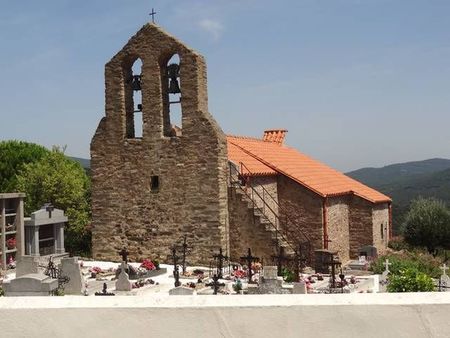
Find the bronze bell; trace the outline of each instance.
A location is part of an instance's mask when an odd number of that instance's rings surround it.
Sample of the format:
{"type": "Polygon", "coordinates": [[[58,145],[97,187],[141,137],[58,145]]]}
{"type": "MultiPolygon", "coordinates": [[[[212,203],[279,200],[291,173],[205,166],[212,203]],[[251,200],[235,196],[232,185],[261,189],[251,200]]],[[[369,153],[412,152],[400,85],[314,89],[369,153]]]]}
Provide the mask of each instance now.
{"type": "Polygon", "coordinates": [[[134,75],[132,81],[132,87],[133,91],[140,91],[141,89],[141,75],[134,75]]]}
{"type": "Polygon", "coordinates": [[[178,81],[179,75],[179,65],[177,64],[169,64],[167,68],[167,75],[169,79],[169,83],[168,92],[170,94],[177,94],[181,93],[181,92],[178,81]]]}
{"type": "Polygon", "coordinates": [[[178,81],[175,77],[175,79],[170,78],[172,79],[169,79],[169,84],[168,93],[172,94],[176,94],[181,93],[180,87],[179,86],[178,81]]]}

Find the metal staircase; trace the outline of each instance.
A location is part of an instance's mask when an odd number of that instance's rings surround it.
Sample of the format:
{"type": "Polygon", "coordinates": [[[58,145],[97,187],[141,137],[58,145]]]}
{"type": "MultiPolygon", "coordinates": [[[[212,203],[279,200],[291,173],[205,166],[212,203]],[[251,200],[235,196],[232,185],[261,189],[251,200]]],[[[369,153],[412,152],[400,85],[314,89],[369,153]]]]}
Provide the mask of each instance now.
{"type": "Polygon", "coordinates": [[[284,248],[285,253],[289,255],[296,255],[307,264],[311,263],[312,256],[312,252],[311,242],[308,236],[297,222],[289,217],[285,209],[280,205],[275,197],[261,184],[255,185],[250,183],[252,173],[241,161],[237,167],[233,162],[229,162],[229,185],[235,194],[241,196],[242,201],[247,202],[250,208],[253,208],[253,214],[255,219],[264,227],[266,231],[271,232],[271,236],[277,248],[280,247],[284,248]]]}

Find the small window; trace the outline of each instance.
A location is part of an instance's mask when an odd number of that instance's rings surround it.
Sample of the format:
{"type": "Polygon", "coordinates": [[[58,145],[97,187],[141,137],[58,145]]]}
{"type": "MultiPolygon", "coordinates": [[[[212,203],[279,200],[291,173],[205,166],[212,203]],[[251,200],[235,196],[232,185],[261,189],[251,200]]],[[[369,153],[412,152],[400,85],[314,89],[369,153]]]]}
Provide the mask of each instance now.
{"type": "Polygon", "coordinates": [[[151,190],[152,192],[156,192],[159,191],[159,176],[151,176],[151,190]]]}
{"type": "Polygon", "coordinates": [[[381,233],[381,239],[384,239],[384,227],[382,222],[380,227],[381,233]]]}

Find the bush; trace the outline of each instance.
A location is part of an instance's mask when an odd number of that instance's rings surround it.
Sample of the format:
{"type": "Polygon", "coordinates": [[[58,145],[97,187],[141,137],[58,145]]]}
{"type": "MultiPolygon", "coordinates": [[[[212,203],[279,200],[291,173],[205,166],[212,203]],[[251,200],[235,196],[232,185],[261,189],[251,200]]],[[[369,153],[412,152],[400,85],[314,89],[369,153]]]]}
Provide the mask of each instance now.
{"type": "Polygon", "coordinates": [[[282,271],[282,275],[285,282],[289,283],[294,281],[294,273],[290,270],[286,268],[283,268],[282,271]]]}
{"type": "Polygon", "coordinates": [[[376,274],[381,274],[385,269],[384,263],[387,258],[391,264],[389,267],[391,274],[398,274],[402,271],[408,269],[415,269],[424,274],[437,278],[441,275],[441,271],[439,267],[442,262],[438,259],[427,253],[414,251],[415,252],[400,252],[387,255],[381,256],[371,264],[370,269],[372,271],[376,274]]]}
{"type": "Polygon", "coordinates": [[[427,292],[434,291],[435,288],[433,280],[431,277],[413,268],[408,268],[404,270],[400,270],[397,274],[392,274],[389,278],[389,282],[387,286],[387,292],[427,292]]]}
{"type": "Polygon", "coordinates": [[[421,198],[412,201],[410,209],[403,225],[403,231],[406,242],[414,246],[422,246],[427,248],[428,252],[436,255],[439,248],[450,249],[450,211],[446,206],[444,202],[431,198],[426,199],[421,198]]]}

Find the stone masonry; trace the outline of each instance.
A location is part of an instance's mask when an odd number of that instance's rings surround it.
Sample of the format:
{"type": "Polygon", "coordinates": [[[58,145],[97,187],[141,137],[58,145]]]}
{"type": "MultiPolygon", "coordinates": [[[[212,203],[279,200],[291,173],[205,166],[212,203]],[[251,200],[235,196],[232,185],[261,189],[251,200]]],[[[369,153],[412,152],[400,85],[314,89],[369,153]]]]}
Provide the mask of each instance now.
{"type": "Polygon", "coordinates": [[[131,260],[151,257],[165,262],[172,246],[185,233],[194,247],[191,257],[193,262],[209,262],[211,253],[219,247],[228,247],[227,201],[227,152],[225,135],[208,111],[207,98],[206,66],[203,57],[166,33],[154,24],[146,24],[105,66],[106,101],[106,112],[99,124],[91,143],[93,236],[93,256],[98,259],[119,260],[117,252],[124,246],[128,248],[131,260]],[[173,137],[168,100],[167,62],[175,54],[179,55],[182,120],[182,135],[173,137]],[[133,137],[134,110],[132,80],[132,65],[139,58],[142,62],[141,86],[142,90],[142,137],[133,137]]]}

